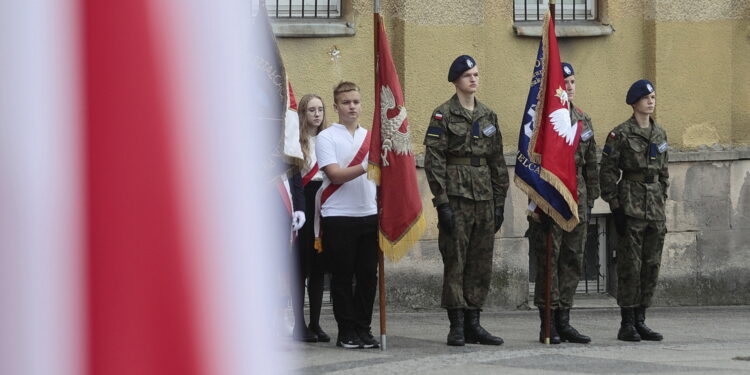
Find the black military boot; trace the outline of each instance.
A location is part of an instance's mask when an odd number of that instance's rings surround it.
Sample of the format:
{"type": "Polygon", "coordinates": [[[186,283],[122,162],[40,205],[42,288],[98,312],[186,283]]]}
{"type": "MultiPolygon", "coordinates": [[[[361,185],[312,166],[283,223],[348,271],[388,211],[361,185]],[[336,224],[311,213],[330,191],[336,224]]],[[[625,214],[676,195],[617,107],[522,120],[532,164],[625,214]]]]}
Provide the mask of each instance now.
{"type": "Polygon", "coordinates": [[[448,309],[447,311],[450,323],[450,330],[447,337],[447,345],[452,346],[465,346],[464,329],[464,309],[448,309]]]}
{"type": "Polygon", "coordinates": [[[591,338],[585,335],[581,334],[573,327],[569,324],[570,314],[570,309],[557,309],[555,312],[555,321],[560,339],[563,342],[579,343],[586,344],[591,342],[591,338]]]}
{"type": "MultiPolygon", "coordinates": [[[[553,309],[550,324],[550,344],[561,344],[561,339],[556,328],[554,311],[553,309]]],[[[540,330],[539,339],[540,343],[545,343],[545,307],[539,307],[540,325],[540,330]]]]}
{"type": "Polygon", "coordinates": [[[504,342],[502,338],[494,336],[484,329],[480,324],[480,310],[470,310],[468,309],[464,311],[464,327],[465,343],[476,343],[486,345],[500,345],[504,342]]]}
{"type": "Polygon", "coordinates": [[[641,337],[635,327],[634,324],[635,316],[634,308],[621,307],[621,315],[622,319],[620,328],[617,336],[618,340],[627,341],[637,342],[641,341],[641,337]]]}
{"type": "Polygon", "coordinates": [[[663,335],[650,329],[649,327],[645,325],[645,307],[636,307],[635,310],[635,321],[634,326],[640,336],[642,340],[655,341],[659,341],[663,340],[663,335]]]}

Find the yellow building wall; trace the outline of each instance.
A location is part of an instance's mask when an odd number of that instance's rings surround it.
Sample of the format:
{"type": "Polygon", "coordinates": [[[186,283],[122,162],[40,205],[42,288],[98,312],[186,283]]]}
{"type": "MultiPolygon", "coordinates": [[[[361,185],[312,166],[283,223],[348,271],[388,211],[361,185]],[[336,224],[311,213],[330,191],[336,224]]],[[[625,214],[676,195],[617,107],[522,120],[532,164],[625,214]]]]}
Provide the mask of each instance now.
{"type": "MultiPolygon", "coordinates": [[[[749,145],[750,138],[750,0],[599,0],[601,23],[611,24],[616,31],[610,36],[559,39],[562,58],[576,68],[577,92],[574,102],[590,114],[594,121],[597,141],[602,144],[609,130],[629,117],[633,110],[623,102],[630,84],[641,77],[653,80],[657,91],[657,121],[666,128],[672,148],[688,149],[706,145],[749,145]]],[[[515,151],[522,114],[539,39],[518,37],[513,30],[512,1],[484,0],[432,1],[428,0],[382,1],[382,9],[404,93],[416,153],[423,152],[422,142],[431,111],[455,92],[447,78],[448,66],[457,55],[470,54],[477,60],[481,78],[478,99],[498,112],[506,152],[515,151]]],[[[361,124],[369,128],[373,111],[373,29],[371,1],[353,0],[356,36],[337,38],[279,38],[279,46],[298,98],[309,91],[321,94],[328,108],[328,121],[336,121],[332,109],[332,88],[339,80],[351,80],[361,85],[364,108],[361,124]]]]}

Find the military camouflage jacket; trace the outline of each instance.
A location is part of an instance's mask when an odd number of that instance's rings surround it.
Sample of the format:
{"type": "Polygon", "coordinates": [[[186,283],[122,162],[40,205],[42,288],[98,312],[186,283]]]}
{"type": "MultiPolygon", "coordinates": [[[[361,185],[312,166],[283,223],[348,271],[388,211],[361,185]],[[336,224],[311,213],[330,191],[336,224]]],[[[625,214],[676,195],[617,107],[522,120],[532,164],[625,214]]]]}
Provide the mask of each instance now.
{"type": "Polygon", "coordinates": [[[509,185],[509,177],[503,154],[502,140],[497,115],[487,107],[475,99],[475,111],[469,111],[462,107],[455,94],[451,99],[438,107],[433,113],[424,141],[426,147],[425,162],[425,173],[434,197],[433,202],[435,206],[448,202],[448,196],[458,196],[478,201],[494,200],[494,207],[503,207],[509,185]],[[472,166],[468,163],[456,163],[458,159],[472,159],[472,166]]]}
{"type": "Polygon", "coordinates": [[[582,126],[580,139],[578,147],[575,153],[575,162],[577,169],[577,189],[579,201],[579,217],[583,219],[588,208],[593,207],[594,201],[598,198],[600,193],[599,180],[599,171],[596,150],[596,145],[591,118],[577,106],[572,105],[571,116],[571,123],[579,122],[582,126]]]}
{"type": "Polygon", "coordinates": [[[603,199],[609,203],[612,210],[622,206],[626,215],[637,218],[648,220],[665,220],[665,204],[669,182],[668,165],[668,146],[666,132],[651,119],[651,126],[644,129],[640,128],[634,116],[616,127],[608,136],[603,152],[600,175],[601,193],[603,199]],[[619,179],[621,170],[623,179],[619,179]]]}

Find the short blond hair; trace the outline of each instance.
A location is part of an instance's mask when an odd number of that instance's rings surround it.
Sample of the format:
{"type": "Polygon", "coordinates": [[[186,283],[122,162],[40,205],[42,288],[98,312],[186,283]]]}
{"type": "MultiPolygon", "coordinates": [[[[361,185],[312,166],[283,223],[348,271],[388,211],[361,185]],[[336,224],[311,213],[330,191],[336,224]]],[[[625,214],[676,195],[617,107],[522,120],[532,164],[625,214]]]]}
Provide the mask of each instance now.
{"type": "Polygon", "coordinates": [[[338,96],[343,93],[353,91],[359,92],[360,88],[355,83],[347,81],[340,81],[335,87],[333,91],[334,102],[338,104],[338,96]]]}

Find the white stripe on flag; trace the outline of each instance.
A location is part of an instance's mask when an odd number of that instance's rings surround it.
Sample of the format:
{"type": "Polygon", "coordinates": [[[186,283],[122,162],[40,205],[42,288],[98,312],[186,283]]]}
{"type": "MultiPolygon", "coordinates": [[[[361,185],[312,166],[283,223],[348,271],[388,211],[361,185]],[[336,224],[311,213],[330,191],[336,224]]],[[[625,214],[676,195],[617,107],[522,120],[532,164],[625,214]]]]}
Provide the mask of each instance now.
{"type": "Polygon", "coordinates": [[[0,126],[0,302],[2,309],[0,320],[0,373],[19,375],[82,374],[81,297],[80,230],[78,218],[80,203],[76,110],[76,35],[74,12],[67,2],[51,0],[0,2],[0,126]]]}

